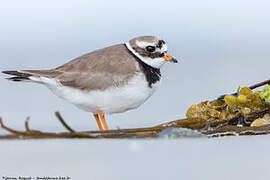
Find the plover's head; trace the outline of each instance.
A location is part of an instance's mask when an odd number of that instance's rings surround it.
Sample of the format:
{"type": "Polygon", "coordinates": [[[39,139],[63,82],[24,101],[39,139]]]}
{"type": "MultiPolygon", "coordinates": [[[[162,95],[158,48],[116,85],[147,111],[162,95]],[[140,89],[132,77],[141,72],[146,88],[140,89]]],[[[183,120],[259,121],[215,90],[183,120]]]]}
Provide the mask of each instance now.
{"type": "Polygon", "coordinates": [[[177,60],[175,59],[167,53],[168,48],[165,42],[166,41],[161,40],[156,37],[152,36],[142,36],[133,39],[126,43],[127,48],[137,57],[142,61],[152,67],[156,68],[160,68],[164,63],[168,62],[172,62],[177,63],[177,60]]]}

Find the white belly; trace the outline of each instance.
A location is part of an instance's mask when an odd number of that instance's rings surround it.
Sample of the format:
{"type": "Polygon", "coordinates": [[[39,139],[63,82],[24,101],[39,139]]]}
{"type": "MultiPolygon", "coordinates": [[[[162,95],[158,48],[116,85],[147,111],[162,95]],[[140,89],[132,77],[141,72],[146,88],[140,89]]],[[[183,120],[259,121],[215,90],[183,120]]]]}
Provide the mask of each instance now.
{"type": "Polygon", "coordinates": [[[136,108],[145,102],[153,93],[157,88],[160,83],[160,81],[152,85],[152,88],[149,87],[147,82],[143,73],[137,73],[127,84],[119,87],[111,87],[107,89],[103,90],[96,90],[88,92],[81,91],[70,87],[64,86],[54,79],[43,78],[39,79],[48,87],[58,96],[72,103],[78,107],[88,112],[97,113],[101,111],[108,114],[115,113],[123,112],[128,110],[136,108]]]}

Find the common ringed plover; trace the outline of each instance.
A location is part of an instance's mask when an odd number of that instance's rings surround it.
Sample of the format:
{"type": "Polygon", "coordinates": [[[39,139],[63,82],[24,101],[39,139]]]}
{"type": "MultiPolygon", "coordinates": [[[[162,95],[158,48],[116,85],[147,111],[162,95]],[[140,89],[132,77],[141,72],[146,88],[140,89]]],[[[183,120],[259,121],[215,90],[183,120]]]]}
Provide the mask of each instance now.
{"type": "Polygon", "coordinates": [[[108,126],[105,120],[104,114],[118,113],[137,108],[147,100],[155,91],[160,84],[161,76],[160,69],[163,64],[167,62],[176,62],[178,61],[167,53],[167,46],[165,42],[153,36],[142,36],[133,39],[124,44],[120,44],[97,50],[74,59],[63,65],[54,69],[48,70],[29,70],[7,71],[2,72],[6,74],[13,75],[7,80],[18,81],[29,81],[42,84],[46,86],[55,94],[59,97],[68,101],[85,111],[93,113],[100,130],[108,130],[108,126]]]}

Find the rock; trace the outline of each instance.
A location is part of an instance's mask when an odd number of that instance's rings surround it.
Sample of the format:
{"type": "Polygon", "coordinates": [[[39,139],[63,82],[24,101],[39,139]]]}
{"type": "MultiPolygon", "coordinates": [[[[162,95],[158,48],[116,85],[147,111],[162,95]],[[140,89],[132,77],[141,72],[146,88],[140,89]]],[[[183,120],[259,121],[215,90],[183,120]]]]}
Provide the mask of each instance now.
{"type": "Polygon", "coordinates": [[[259,118],[252,122],[250,126],[252,127],[256,127],[270,124],[270,115],[269,114],[265,114],[263,118],[259,118]]]}

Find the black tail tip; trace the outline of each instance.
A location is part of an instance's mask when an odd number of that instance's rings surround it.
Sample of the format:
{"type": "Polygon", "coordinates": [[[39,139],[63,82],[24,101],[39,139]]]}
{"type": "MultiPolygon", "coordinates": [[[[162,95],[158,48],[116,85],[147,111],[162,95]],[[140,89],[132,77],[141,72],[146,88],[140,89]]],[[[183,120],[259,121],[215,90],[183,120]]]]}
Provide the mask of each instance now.
{"type": "Polygon", "coordinates": [[[27,78],[33,75],[31,75],[31,74],[19,72],[20,71],[2,71],[2,73],[14,76],[20,77],[27,78]]]}
{"type": "Polygon", "coordinates": [[[23,73],[16,71],[2,71],[2,73],[7,74],[15,77],[7,78],[5,79],[12,81],[18,81],[16,82],[21,81],[29,80],[29,77],[32,76],[31,74],[23,73]]]}
{"type": "Polygon", "coordinates": [[[16,75],[22,74],[17,71],[2,71],[2,73],[10,75],[18,76],[16,75]]]}

